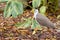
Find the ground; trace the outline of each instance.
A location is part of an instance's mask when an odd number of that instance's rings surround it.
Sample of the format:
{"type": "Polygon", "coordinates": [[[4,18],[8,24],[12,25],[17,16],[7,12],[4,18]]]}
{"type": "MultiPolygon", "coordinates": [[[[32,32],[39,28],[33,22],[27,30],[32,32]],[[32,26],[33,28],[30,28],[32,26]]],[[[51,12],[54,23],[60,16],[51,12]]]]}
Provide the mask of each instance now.
{"type": "MultiPolygon", "coordinates": [[[[3,16],[3,12],[0,13],[0,40],[60,40],[60,32],[58,32],[54,29],[49,28],[51,29],[49,29],[45,27],[42,28],[42,30],[37,30],[35,34],[34,31],[36,30],[29,28],[23,29],[19,28],[19,29],[13,25],[16,24],[18,22],[24,21],[20,19],[23,17],[28,18],[28,17],[32,17],[33,16],[33,12],[32,14],[30,10],[26,10],[23,14],[24,15],[19,16],[16,18],[8,17],[10,18],[4,18],[3,16]],[[34,33],[34,34],[33,35],[33,33],[34,33]]],[[[53,17],[51,20],[54,22],[55,22],[59,21],[57,19],[53,17]]]]}

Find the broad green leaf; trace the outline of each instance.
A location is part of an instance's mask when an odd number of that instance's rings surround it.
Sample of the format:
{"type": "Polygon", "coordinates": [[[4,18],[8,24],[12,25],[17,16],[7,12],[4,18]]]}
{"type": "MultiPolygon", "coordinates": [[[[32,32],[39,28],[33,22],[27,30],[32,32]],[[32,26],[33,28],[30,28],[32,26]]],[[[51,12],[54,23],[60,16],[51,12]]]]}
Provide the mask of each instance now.
{"type": "Polygon", "coordinates": [[[25,22],[24,26],[26,27],[29,27],[31,24],[31,19],[29,19],[25,22]]]}
{"type": "Polygon", "coordinates": [[[12,17],[16,18],[17,16],[16,10],[15,12],[13,7],[11,13],[12,13],[12,17]]]}
{"type": "Polygon", "coordinates": [[[16,2],[15,5],[16,10],[17,14],[18,15],[23,13],[23,4],[20,2],[16,2]]]}
{"type": "Polygon", "coordinates": [[[14,25],[18,28],[26,28],[31,26],[31,30],[32,29],[38,28],[39,31],[41,28],[41,27],[36,20],[32,19],[33,18],[29,18],[24,21],[26,22],[21,22],[14,25]]]}
{"type": "Polygon", "coordinates": [[[40,6],[41,2],[41,0],[32,0],[33,9],[34,8],[36,8],[40,6]]]}
{"type": "Polygon", "coordinates": [[[29,17],[26,21],[25,19],[25,22],[21,23],[18,23],[14,26],[17,26],[17,28],[26,28],[30,26],[31,24],[31,19],[29,17]]]}
{"type": "Polygon", "coordinates": [[[31,27],[32,29],[36,28],[40,29],[41,27],[36,20],[35,21],[33,18],[31,27]]]}
{"type": "Polygon", "coordinates": [[[10,0],[0,0],[0,2],[5,2],[10,0]]]}
{"type": "Polygon", "coordinates": [[[10,7],[7,12],[7,16],[5,17],[9,17],[11,14],[11,10],[10,12],[11,8],[12,7],[10,7]]]}
{"type": "Polygon", "coordinates": [[[22,26],[25,24],[23,23],[25,22],[21,23],[20,22],[14,25],[18,28],[26,28],[22,26]]]}
{"type": "Polygon", "coordinates": [[[42,6],[40,9],[40,13],[44,14],[46,11],[46,6],[42,6]]]}
{"type": "Polygon", "coordinates": [[[7,3],[7,4],[4,10],[4,17],[8,17],[12,14],[10,12],[11,10],[11,3],[7,3]]]}
{"type": "Polygon", "coordinates": [[[8,2],[4,11],[4,17],[10,17],[12,14],[12,17],[16,17],[21,14],[23,13],[23,4],[21,2],[13,1],[9,3],[8,2]]]}

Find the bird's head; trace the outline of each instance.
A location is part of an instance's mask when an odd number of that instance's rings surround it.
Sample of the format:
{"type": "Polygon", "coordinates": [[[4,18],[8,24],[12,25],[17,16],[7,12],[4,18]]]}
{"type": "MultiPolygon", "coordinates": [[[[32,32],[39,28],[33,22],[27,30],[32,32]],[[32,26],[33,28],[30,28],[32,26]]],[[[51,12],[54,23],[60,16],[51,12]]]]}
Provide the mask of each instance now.
{"type": "Polygon", "coordinates": [[[32,11],[30,12],[34,13],[33,19],[34,18],[36,18],[36,16],[39,12],[38,13],[38,9],[32,9],[32,11]]]}
{"type": "Polygon", "coordinates": [[[34,9],[34,14],[38,13],[38,9],[34,9]]]}

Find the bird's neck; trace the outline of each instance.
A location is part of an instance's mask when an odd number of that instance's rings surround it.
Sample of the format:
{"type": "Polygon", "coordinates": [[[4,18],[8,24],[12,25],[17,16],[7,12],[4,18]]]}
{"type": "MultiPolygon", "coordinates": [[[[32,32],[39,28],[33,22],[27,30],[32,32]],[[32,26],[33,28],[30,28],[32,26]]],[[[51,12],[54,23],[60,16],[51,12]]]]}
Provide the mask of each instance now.
{"type": "Polygon", "coordinates": [[[35,12],[34,14],[34,18],[36,18],[36,17],[38,13],[39,12],[35,12]]]}

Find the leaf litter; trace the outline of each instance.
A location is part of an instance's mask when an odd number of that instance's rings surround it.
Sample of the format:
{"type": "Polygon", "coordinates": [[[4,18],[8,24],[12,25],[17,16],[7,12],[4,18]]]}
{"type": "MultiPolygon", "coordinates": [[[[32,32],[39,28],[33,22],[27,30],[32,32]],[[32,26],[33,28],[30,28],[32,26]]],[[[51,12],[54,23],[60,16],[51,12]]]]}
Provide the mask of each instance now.
{"type": "MultiPolygon", "coordinates": [[[[32,11],[31,10],[28,10],[24,11],[24,13],[20,16],[19,16],[16,18],[8,17],[10,18],[4,18],[3,16],[3,12],[0,13],[0,40],[59,40],[60,38],[60,32],[58,32],[54,29],[49,28],[51,29],[49,29],[45,27],[44,28],[43,26],[41,30],[31,29],[31,27],[25,28],[18,28],[14,25],[17,23],[26,21],[23,19],[26,18],[30,18],[31,17],[32,18],[34,14],[30,12],[32,11]]],[[[53,17],[49,15],[48,17],[52,22],[55,21],[54,22],[58,21],[55,17],[56,16],[53,17]],[[50,16],[50,17],[49,18],[49,16],[50,16]],[[55,19],[56,20],[54,20],[54,19],[55,19]]],[[[58,26],[60,24],[57,22],[58,26]]]]}

